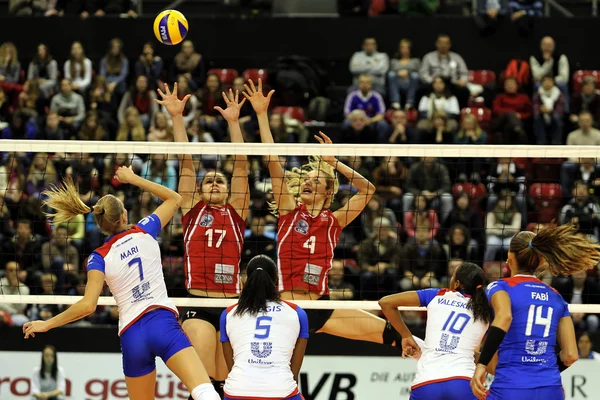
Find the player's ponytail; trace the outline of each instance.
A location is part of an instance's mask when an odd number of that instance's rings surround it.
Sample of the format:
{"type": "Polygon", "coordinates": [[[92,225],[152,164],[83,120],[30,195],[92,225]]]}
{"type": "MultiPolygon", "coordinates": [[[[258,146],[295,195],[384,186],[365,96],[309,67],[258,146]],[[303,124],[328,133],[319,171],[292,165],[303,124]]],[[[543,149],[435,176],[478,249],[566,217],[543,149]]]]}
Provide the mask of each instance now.
{"type": "Polygon", "coordinates": [[[59,187],[53,185],[42,193],[48,198],[43,201],[43,205],[48,206],[56,211],[53,213],[45,213],[48,217],[52,217],[52,221],[54,225],[58,225],[67,222],[81,214],[86,214],[93,211],[79,198],[78,190],[70,177],[63,181],[63,184],[59,187]]]}
{"type": "Polygon", "coordinates": [[[124,229],[121,219],[125,209],[121,201],[113,195],[107,195],[103,197],[91,208],[89,207],[80,199],[78,191],[71,178],[67,178],[60,187],[52,185],[51,187],[43,192],[47,199],[42,204],[56,210],[52,213],[45,212],[45,215],[52,218],[52,222],[55,226],[69,221],[77,216],[81,214],[93,213],[96,222],[102,233],[106,235],[111,235],[124,229]]]}
{"type": "Polygon", "coordinates": [[[591,242],[582,235],[577,235],[578,227],[572,223],[558,226],[553,223],[540,230],[537,234],[527,231],[521,232],[513,237],[510,244],[509,251],[515,255],[519,271],[529,273],[543,273],[547,271],[556,276],[567,276],[578,271],[595,268],[600,261],[600,245],[591,242]]]}
{"type": "Polygon", "coordinates": [[[491,311],[485,291],[486,278],[483,271],[478,265],[468,262],[464,262],[456,271],[456,280],[460,282],[462,291],[472,297],[471,298],[466,306],[472,310],[475,321],[480,321],[487,324],[491,321],[491,311]]]}
{"type": "Polygon", "coordinates": [[[247,280],[241,293],[235,314],[242,315],[245,313],[255,316],[260,313],[267,312],[267,303],[271,301],[279,302],[281,300],[278,288],[278,275],[276,266],[273,260],[266,256],[262,255],[258,255],[251,259],[248,264],[246,269],[247,273],[247,280]]]}

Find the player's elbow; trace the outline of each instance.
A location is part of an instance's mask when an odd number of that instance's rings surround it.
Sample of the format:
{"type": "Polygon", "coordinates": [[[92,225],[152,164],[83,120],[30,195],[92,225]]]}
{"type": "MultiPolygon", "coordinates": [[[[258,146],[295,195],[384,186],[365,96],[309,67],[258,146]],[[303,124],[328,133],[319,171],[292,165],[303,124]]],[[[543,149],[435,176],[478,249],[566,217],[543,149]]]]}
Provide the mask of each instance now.
{"type": "Polygon", "coordinates": [[[391,297],[393,296],[385,296],[378,301],[378,303],[381,309],[385,309],[392,308],[392,301],[391,297]]]}
{"type": "Polygon", "coordinates": [[[578,355],[577,351],[568,351],[566,352],[561,352],[561,359],[564,364],[568,367],[570,366],[578,360],[578,355]]]}
{"type": "Polygon", "coordinates": [[[182,202],[182,196],[177,193],[174,193],[173,199],[175,204],[178,210],[181,206],[182,202]]]}
{"type": "Polygon", "coordinates": [[[504,313],[500,314],[497,314],[495,318],[494,319],[493,325],[494,325],[500,328],[505,331],[508,331],[512,323],[512,314],[510,313],[504,313]]]}
{"type": "Polygon", "coordinates": [[[85,316],[87,316],[94,313],[96,311],[97,305],[97,304],[90,302],[84,304],[84,308],[83,313],[84,311],[85,316]]]}

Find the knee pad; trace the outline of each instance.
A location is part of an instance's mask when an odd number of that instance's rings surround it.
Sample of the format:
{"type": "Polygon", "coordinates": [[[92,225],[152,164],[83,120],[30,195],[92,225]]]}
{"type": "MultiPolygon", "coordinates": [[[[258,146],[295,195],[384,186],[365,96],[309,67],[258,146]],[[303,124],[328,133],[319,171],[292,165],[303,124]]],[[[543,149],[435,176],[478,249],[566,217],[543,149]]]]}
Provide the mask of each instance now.
{"type": "Polygon", "coordinates": [[[402,342],[402,340],[401,336],[393,327],[390,323],[391,322],[386,322],[386,325],[382,334],[383,342],[385,344],[390,345],[394,345],[398,347],[400,347],[402,342]]]}

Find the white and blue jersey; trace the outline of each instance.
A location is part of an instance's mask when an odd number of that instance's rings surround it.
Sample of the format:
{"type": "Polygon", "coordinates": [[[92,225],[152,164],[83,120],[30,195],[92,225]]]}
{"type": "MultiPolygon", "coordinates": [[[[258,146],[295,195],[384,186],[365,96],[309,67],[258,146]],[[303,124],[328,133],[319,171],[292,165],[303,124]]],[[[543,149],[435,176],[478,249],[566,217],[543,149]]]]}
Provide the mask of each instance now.
{"type": "Polygon", "coordinates": [[[118,306],[119,316],[119,332],[123,357],[123,369],[126,377],[141,377],[155,370],[155,357],[161,357],[165,363],[170,357],[183,349],[191,346],[178,321],[177,309],[168,297],[163,275],[160,249],[156,238],[162,227],[159,217],[153,213],[131,228],[108,238],[104,245],[95,250],[88,258],[87,270],[97,270],[105,274],[105,279],[118,306]]]}
{"type": "Polygon", "coordinates": [[[141,220],[138,224],[127,230],[109,237],[103,245],[95,250],[89,257],[87,267],[88,271],[97,270],[105,274],[105,279],[117,303],[119,314],[119,335],[146,312],[156,308],[164,308],[171,311],[178,317],[178,312],[172,301],[168,298],[166,285],[164,279],[160,249],[156,238],[162,227],[159,217],[153,214],[141,220]]]}
{"type": "Polygon", "coordinates": [[[460,397],[463,398],[473,398],[468,383],[474,374],[475,369],[474,354],[479,347],[489,325],[479,321],[474,321],[473,312],[467,306],[471,296],[453,290],[436,288],[417,291],[421,306],[427,307],[427,317],[426,332],[422,354],[417,365],[417,374],[411,387],[413,391],[426,385],[453,380],[464,380],[470,397],[460,397]]]}
{"type": "Polygon", "coordinates": [[[304,310],[291,302],[268,302],[267,312],[254,316],[247,313],[236,315],[237,304],[228,308],[222,313],[220,323],[220,342],[230,342],[233,350],[234,365],[225,382],[224,391],[228,399],[251,398],[256,400],[265,399],[286,399],[293,398],[299,394],[298,387],[290,367],[291,360],[298,338],[309,339],[308,319],[304,310]]]}
{"type": "MultiPolygon", "coordinates": [[[[564,398],[562,391],[562,382],[555,352],[559,320],[570,315],[567,304],[557,291],[533,276],[516,275],[510,278],[502,279],[489,284],[486,290],[489,301],[498,291],[505,291],[511,299],[512,323],[498,350],[498,361],[494,380],[491,386],[490,399],[502,399],[509,395],[513,399],[521,398],[517,393],[522,393],[524,399],[529,389],[533,392],[543,389],[556,394],[546,396],[547,400],[564,398]]],[[[529,395],[529,399],[535,398],[529,395]]]]}

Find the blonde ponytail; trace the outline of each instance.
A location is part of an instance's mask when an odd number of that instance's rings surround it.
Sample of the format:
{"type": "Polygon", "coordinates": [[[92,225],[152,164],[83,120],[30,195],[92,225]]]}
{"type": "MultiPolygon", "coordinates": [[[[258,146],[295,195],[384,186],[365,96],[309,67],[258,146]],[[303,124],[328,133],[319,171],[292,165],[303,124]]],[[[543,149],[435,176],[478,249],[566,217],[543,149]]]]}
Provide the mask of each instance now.
{"type": "MultiPolygon", "coordinates": [[[[93,211],[80,199],[78,191],[71,178],[65,179],[60,187],[53,185],[42,193],[48,198],[43,201],[43,205],[50,207],[56,211],[53,213],[44,212],[45,215],[52,218],[52,225],[58,225],[68,221],[76,217],[77,215],[89,213],[93,211]]],[[[97,214],[102,211],[94,205],[94,213],[97,214]]]]}

